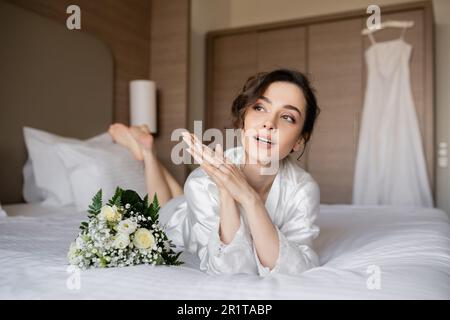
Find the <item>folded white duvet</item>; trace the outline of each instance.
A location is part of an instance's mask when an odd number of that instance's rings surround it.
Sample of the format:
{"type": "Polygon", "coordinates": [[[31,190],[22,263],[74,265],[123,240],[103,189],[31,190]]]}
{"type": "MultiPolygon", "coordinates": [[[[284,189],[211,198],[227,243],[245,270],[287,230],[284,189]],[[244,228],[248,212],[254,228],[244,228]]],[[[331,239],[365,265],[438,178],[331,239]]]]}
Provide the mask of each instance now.
{"type": "Polygon", "coordinates": [[[320,257],[321,266],[307,271],[300,276],[279,275],[265,278],[251,275],[234,275],[212,276],[199,271],[195,257],[182,255],[187,264],[180,266],[139,266],[111,269],[97,269],[78,272],[68,268],[66,254],[70,243],[77,234],[80,221],[85,218],[85,213],[77,213],[75,209],[50,209],[37,205],[14,205],[5,208],[8,213],[26,213],[27,217],[0,218],[0,299],[7,299],[450,299],[450,235],[449,220],[445,212],[435,209],[380,207],[364,207],[341,205],[322,205],[318,224],[322,230],[315,242],[315,248],[320,257]]]}

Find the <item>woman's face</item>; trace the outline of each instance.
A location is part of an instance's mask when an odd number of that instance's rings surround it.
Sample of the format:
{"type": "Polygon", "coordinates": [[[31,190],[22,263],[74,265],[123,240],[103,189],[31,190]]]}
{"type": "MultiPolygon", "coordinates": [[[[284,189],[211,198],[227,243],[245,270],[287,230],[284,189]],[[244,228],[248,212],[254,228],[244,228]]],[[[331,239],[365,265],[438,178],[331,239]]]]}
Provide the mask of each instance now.
{"type": "Polygon", "coordinates": [[[256,163],[265,165],[273,161],[282,159],[289,155],[293,148],[295,152],[300,149],[302,142],[300,135],[302,131],[305,119],[306,103],[302,90],[296,85],[292,83],[279,81],[272,83],[255,103],[247,108],[244,120],[243,145],[251,163],[256,164],[256,163]]]}

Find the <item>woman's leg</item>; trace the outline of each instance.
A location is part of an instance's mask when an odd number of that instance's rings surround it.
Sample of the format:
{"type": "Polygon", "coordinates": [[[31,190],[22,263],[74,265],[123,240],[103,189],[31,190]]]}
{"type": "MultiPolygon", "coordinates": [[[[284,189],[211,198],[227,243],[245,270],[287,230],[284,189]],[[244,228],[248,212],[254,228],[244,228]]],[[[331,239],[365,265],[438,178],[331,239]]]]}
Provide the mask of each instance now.
{"type": "MultiPolygon", "coordinates": [[[[156,155],[154,158],[158,163],[159,167],[162,172],[171,192],[172,198],[183,194],[183,190],[176,180],[161,163],[162,162],[158,161],[156,155]]],[[[143,125],[136,127],[131,127],[134,128],[138,128],[142,132],[145,134],[149,135],[151,138],[151,143],[152,145],[153,138],[147,125],[143,125]]],[[[145,142],[146,136],[144,135],[145,136],[139,135],[138,131],[134,129],[132,129],[132,133],[136,134],[134,136],[136,140],[143,139],[143,147],[145,147],[146,141],[145,142]]],[[[150,145],[150,148],[146,148],[148,149],[152,149],[150,145]]]]}
{"type": "Polygon", "coordinates": [[[129,149],[137,160],[143,160],[145,169],[146,182],[150,199],[152,199],[154,194],[157,194],[160,205],[162,206],[172,198],[182,194],[183,193],[182,188],[158,160],[152,151],[153,138],[147,127],[131,127],[129,128],[122,124],[118,123],[110,126],[109,132],[115,141],[121,145],[129,149]]]}
{"type": "Polygon", "coordinates": [[[117,123],[110,125],[108,132],[112,137],[115,142],[121,145],[129,150],[133,155],[136,160],[142,161],[143,157],[140,145],[134,138],[131,133],[130,128],[120,123],[117,123]]]}
{"type": "Polygon", "coordinates": [[[168,184],[172,194],[172,197],[176,197],[183,194],[183,189],[175,179],[160,162],[158,162],[160,165],[161,170],[162,170],[167,183],[168,184]]]}
{"type": "Polygon", "coordinates": [[[157,194],[158,200],[161,207],[166,203],[173,197],[169,186],[159,165],[159,163],[156,157],[151,150],[144,150],[143,155],[145,171],[146,183],[150,202],[152,200],[155,193],[157,194]]]}

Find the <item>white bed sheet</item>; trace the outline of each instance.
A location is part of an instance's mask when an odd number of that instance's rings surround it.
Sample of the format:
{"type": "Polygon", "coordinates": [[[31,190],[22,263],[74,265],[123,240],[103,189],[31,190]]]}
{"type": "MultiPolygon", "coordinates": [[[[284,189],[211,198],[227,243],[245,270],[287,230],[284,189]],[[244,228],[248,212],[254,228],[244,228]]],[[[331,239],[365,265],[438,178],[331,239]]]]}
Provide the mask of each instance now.
{"type": "Polygon", "coordinates": [[[265,278],[245,274],[215,276],[206,274],[196,269],[197,259],[184,254],[180,257],[187,262],[181,266],[139,266],[110,269],[93,269],[80,272],[80,290],[70,290],[65,283],[72,274],[68,273],[66,255],[70,243],[76,236],[80,221],[85,219],[85,213],[77,212],[75,208],[52,208],[36,204],[4,205],[5,210],[11,217],[0,218],[0,299],[225,299],[440,299],[450,299],[450,230],[448,215],[441,210],[433,209],[351,206],[345,205],[322,205],[318,223],[322,231],[315,242],[315,248],[320,257],[321,266],[310,270],[297,277],[286,275],[281,275],[265,278]],[[372,274],[367,271],[373,264],[380,268],[380,289],[369,289],[367,283],[372,274]]]}

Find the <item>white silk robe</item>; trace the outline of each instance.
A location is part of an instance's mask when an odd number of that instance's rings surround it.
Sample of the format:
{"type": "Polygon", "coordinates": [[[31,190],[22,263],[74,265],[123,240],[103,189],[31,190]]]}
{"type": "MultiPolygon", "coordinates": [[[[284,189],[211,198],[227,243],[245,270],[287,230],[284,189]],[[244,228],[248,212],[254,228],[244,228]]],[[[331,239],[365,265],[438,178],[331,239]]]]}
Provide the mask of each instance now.
{"type": "MultiPolygon", "coordinates": [[[[242,207],[238,206],[241,213],[241,222],[240,227],[231,243],[226,245],[220,241],[219,234],[220,211],[219,192],[215,184],[201,167],[196,169],[189,175],[184,187],[184,194],[169,201],[160,211],[160,223],[165,226],[167,235],[177,247],[175,251],[185,250],[198,256],[200,263],[200,269],[211,274],[233,274],[242,273],[266,276],[280,273],[297,275],[308,269],[318,266],[318,258],[312,247],[313,241],[319,234],[319,228],[314,223],[319,212],[320,194],[318,185],[309,174],[287,158],[281,162],[279,170],[273,182],[266,201],[265,206],[276,229],[279,237],[279,255],[275,266],[272,270],[263,266],[259,260],[242,207]]],[[[225,154],[230,160],[237,164],[241,161],[243,152],[242,147],[228,149],[225,154]]]]}

